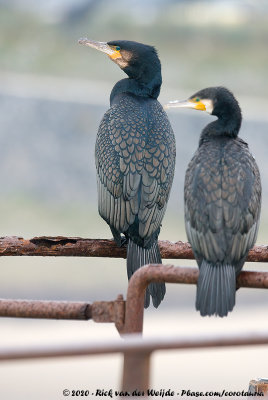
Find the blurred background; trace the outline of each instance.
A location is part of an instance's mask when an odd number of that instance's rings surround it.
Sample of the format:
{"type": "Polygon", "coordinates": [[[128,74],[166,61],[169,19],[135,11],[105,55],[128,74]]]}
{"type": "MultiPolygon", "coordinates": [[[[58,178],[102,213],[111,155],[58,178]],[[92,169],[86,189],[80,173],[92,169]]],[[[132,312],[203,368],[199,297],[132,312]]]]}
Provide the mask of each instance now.
{"type": "MultiPolygon", "coordinates": [[[[153,45],[157,48],[162,64],[163,84],[159,102],[186,98],[203,87],[223,85],[232,90],[240,103],[244,117],[240,135],[247,142],[258,163],[261,172],[263,189],[262,213],[258,244],[267,244],[268,228],[268,175],[267,160],[268,138],[267,92],[268,38],[268,3],[264,0],[218,1],[140,0],[39,0],[0,0],[0,236],[14,235],[29,238],[40,235],[61,235],[94,238],[112,238],[108,226],[98,215],[95,178],[94,145],[99,123],[109,104],[110,92],[116,81],[124,77],[123,72],[103,54],[77,44],[77,40],[83,36],[102,41],[121,39],[134,40],[153,45]]],[[[0,260],[0,282],[1,298],[84,300],[114,300],[119,293],[126,294],[127,284],[124,260],[66,258],[4,257],[0,260]]],[[[250,379],[264,376],[267,371],[265,349],[250,349],[161,353],[153,358],[152,387],[199,390],[247,390],[250,379]]],[[[9,363],[0,365],[0,395],[6,399],[62,399],[62,389],[119,388],[121,361],[119,355],[97,358],[9,363]]],[[[194,309],[195,287],[168,284],[166,298],[159,310],[149,309],[145,314],[145,335],[187,334],[201,332],[267,329],[268,293],[264,290],[238,290],[236,309],[225,319],[201,318],[194,309]]],[[[183,184],[186,167],[197,147],[200,131],[213,117],[192,110],[169,112],[177,143],[177,165],[171,196],[159,239],[186,241],[183,219],[183,184]]],[[[117,338],[115,327],[84,322],[1,320],[0,324],[1,345],[22,344],[42,341],[117,338]]],[[[245,269],[268,270],[265,265],[246,264],[245,269]]],[[[192,262],[173,260],[174,265],[196,265],[192,262]]]]}

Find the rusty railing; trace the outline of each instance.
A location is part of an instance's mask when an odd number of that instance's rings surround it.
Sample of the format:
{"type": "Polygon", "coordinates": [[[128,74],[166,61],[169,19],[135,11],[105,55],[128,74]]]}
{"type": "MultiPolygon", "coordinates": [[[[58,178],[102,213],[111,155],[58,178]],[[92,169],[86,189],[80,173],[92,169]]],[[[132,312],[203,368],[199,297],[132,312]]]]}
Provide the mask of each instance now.
{"type": "MultiPolygon", "coordinates": [[[[61,256],[88,257],[126,258],[126,245],[119,248],[113,240],[101,239],[87,239],[76,237],[65,237],[61,236],[51,237],[44,236],[40,237],[35,237],[31,239],[25,239],[16,236],[0,237],[0,256],[61,256]]],[[[160,252],[163,259],[194,259],[193,253],[189,243],[181,242],[159,241],[160,252]]],[[[248,262],[268,262],[268,246],[254,246],[249,252],[247,259],[248,262]]]]}
{"type": "MultiPolygon", "coordinates": [[[[97,301],[92,303],[76,302],[8,300],[4,299],[0,300],[0,316],[5,317],[36,318],[92,320],[96,322],[113,322],[120,334],[135,333],[142,333],[143,327],[143,301],[146,288],[150,282],[158,282],[196,284],[198,277],[198,269],[187,267],[175,267],[171,265],[149,265],[141,268],[134,274],[129,283],[126,302],[120,294],[115,301],[97,301]]],[[[0,238],[0,256],[61,256],[106,257],[126,257],[126,247],[118,248],[113,240],[72,238],[59,236],[55,237],[37,237],[27,240],[13,236],[0,238]]],[[[162,258],[183,259],[194,259],[190,244],[179,241],[175,243],[160,240],[159,245],[162,258]]],[[[242,271],[237,280],[238,287],[268,288],[268,272],[260,272],[242,271]]],[[[268,246],[255,246],[249,253],[247,261],[268,262],[268,246]]]]}
{"type": "MultiPolygon", "coordinates": [[[[113,322],[119,332],[126,340],[119,343],[111,343],[71,346],[67,348],[63,346],[51,347],[40,346],[36,348],[32,347],[21,350],[17,349],[0,349],[0,361],[31,358],[57,357],[66,356],[102,354],[121,352],[124,354],[124,363],[122,385],[124,392],[138,389],[145,392],[149,386],[150,357],[153,351],[160,350],[231,346],[254,345],[268,344],[268,333],[256,334],[244,334],[207,338],[157,340],[148,338],[141,340],[140,335],[143,329],[143,301],[146,288],[151,282],[164,282],[173,283],[196,284],[198,277],[198,269],[187,267],[175,267],[171,265],[148,265],[141,268],[134,274],[129,282],[126,302],[120,294],[115,301],[96,301],[91,304],[86,302],[34,301],[0,299],[0,316],[7,317],[87,320],[91,319],[96,322],[113,322]],[[128,335],[135,333],[139,336],[128,335]]],[[[38,237],[28,240],[17,237],[8,237],[0,238],[0,256],[46,256],[109,257],[126,258],[126,247],[118,248],[112,240],[72,238],[57,236],[59,237],[38,237]]],[[[190,244],[181,242],[173,243],[166,241],[160,241],[159,245],[162,258],[171,259],[194,259],[190,244]]],[[[262,272],[242,271],[236,282],[238,287],[264,288],[268,289],[268,272],[262,272]]],[[[247,261],[262,262],[268,262],[268,246],[255,246],[249,253],[247,261]]]]}
{"type": "Polygon", "coordinates": [[[256,345],[268,345],[268,331],[256,333],[246,333],[242,332],[230,335],[220,335],[184,337],[154,338],[146,338],[142,339],[139,335],[127,335],[124,341],[115,340],[102,342],[66,344],[29,346],[23,349],[19,348],[0,348],[0,362],[6,361],[32,359],[62,357],[85,356],[119,353],[124,353],[124,363],[121,387],[123,392],[128,392],[130,396],[135,391],[144,392],[145,398],[150,387],[150,362],[151,356],[154,351],[167,350],[183,350],[220,347],[255,346],[256,345]]]}

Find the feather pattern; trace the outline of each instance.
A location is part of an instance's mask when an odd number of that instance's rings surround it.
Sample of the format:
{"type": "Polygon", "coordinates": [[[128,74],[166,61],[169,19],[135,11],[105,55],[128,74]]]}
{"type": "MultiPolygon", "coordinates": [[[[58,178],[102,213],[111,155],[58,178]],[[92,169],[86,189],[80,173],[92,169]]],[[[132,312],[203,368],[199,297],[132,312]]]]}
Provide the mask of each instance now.
{"type": "Polygon", "coordinates": [[[201,144],[190,163],[186,172],[184,196],[185,200],[185,225],[188,239],[191,244],[200,269],[200,276],[198,283],[196,306],[202,315],[210,315],[214,314],[222,316],[232,310],[235,302],[235,278],[241,270],[248,252],[253,246],[256,240],[259,223],[261,198],[261,187],[259,170],[254,158],[249,151],[246,143],[238,138],[230,138],[223,136],[210,139],[201,144]]]}
{"type": "Polygon", "coordinates": [[[236,278],[236,274],[235,267],[230,265],[214,264],[209,263],[204,259],[200,267],[200,272],[198,280],[196,302],[196,309],[199,310],[201,315],[206,316],[217,315],[221,317],[227,316],[228,312],[232,310],[235,304],[236,278]]]}
{"type": "MultiPolygon", "coordinates": [[[[137,245],[130,239],[128,243],[127,256],[127,268],[128,278],[130,279],[134,272],[142,266],[149,264],[158,264],[162,263],[158,243],[154,242],[152,246],[148,249],[142,247],[137,245]]],[[[145,308],[148,308],[150,303],[150,295],[152,298],[153,304],[156,309],[163,299],[165,295],[166,289],[164,283],[151,283],[146,290],[145,297],[145,308]]]]}
{"type": "MultiPolygon", "coordinates": [[[[122,232],[129,241],[127,261],[129,278],[136,269],[147,263],[162,263],[157,243],[158,236],[166,208],[173,179],[175,164],[175,140],[173,132],[167,117],[162,107],[157,100],[150,98],[139,98],[129,94],[125,93],[114,99],[112,106],[105,114],[99,128],[95,150],[95,158],[96,162],[99,212],[105,221],[109,224],[114,236],[119,237],[122,232]]],[[[163,284],[151,284],[147,292],[145,304],[148,305],[149,295],[153,298],[153,303],[157,308],[164,295],[163,284]]]]}

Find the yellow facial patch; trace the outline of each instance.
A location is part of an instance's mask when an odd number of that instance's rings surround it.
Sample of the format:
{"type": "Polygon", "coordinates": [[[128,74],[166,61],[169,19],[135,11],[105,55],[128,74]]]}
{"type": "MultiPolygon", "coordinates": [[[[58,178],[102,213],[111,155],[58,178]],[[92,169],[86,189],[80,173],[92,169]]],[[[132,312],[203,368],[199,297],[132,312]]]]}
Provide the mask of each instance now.
{"type": "Polygon", "coordinates": [[[195,98],[190,98],[187,100],[180,101],[178,100],[172,101],[165,105],[165,108],[190,108],[202,111],[205,111],[211,114],[213,110],[213,103],[211,99],[202,99],[202,100],[198,97],[193,97],[195,98]]]}
{"type": "Polygon", "coordinates": [[[114,60],[118,58],[121,58],[122,56],[120,52],[120,47],[118,46],[110,46],[110,48],[112,52],[111,54],[108,54],[110,58],[114,60]]]}
{"type": "Polygon", "coordinates": [[[113,53],[110,55],[108,56],[112,59],[116,59],[121,57],[121,55],[120,51],[115,50],[114,53],[113,53]]]}
{"type": "Polygon", "coordinates": [[[189,100],[192,104],[193,102],[193,108],[197,110],[204,111],[206,111],[206,105],[199,99],[201,98],[196,97],[194,98],[192,98],[189,100]]]}
{"type": "Polygon", "coordinates": [[[195,104],[195,109],[203,111],[206,111],[206,107],[205,104],[203,104],[200,100],[199,102],[195,102],[196,106],[195,104]]]}

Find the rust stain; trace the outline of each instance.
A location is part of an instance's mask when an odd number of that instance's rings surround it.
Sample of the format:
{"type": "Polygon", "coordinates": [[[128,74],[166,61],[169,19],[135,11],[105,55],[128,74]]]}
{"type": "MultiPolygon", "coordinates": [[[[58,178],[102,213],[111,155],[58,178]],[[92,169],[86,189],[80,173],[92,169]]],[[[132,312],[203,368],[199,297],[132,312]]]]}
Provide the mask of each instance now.
{"type": "MultiPolygon", "coordinates": [[[[64,256],[87,257],[98,257],[121,258],[126,258],[126,244],[118,248],[113,240],[101,239],[89,239],[77,237],[65,237],[61,236],[51,237],[44,236],[40,237],[35,237],[29,240],[14,236],[9,237],[4,237],[0,238],[0,256],[64,256]]],[[[159,241],[160,252],[163,259],[194,259],[193,253],[190,244],[181,241],[175,242],[163,241],[159,241]]],[[[263,245],[261,246],[256,246],[248,253],[247,261],[254,262],[268,262],[268,246],[263,245]]]]}

